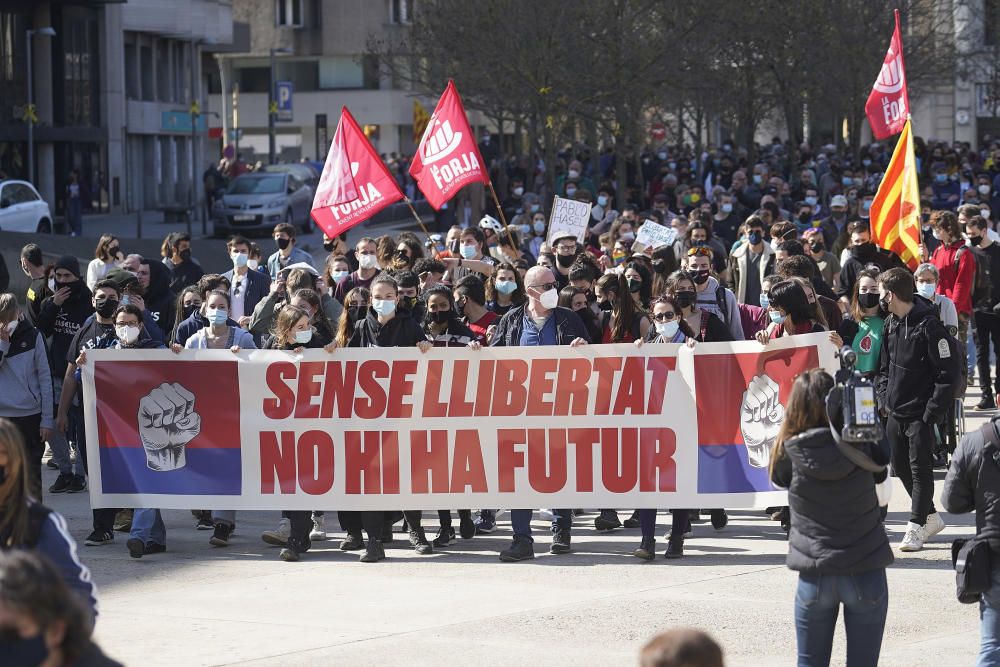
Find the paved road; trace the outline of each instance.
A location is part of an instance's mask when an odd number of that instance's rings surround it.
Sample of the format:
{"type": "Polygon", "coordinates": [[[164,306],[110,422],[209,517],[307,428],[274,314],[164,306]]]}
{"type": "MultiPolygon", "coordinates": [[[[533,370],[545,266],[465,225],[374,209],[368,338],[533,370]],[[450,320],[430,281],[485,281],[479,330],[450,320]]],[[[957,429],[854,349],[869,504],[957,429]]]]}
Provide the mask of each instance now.
{"type": "MultiPolygon", "coordinates": [[[[592,528],[593,513],[575,520],[572,555],[550,557],[544,523],[536,521],[538,557],[532,562],[502,565],[495,554],[510,541],[510,528],[505,521],[495,534],[463,542],[432,556],[415,556],[399,533],[386,561],[371,565],[357,563],[357,554],[337,551],[335,542],[320,543],[300,563],[283,563],[259,538],[260,531],[274,526],[278,512],[241,512],[231,546],[221,550],[208,546],[209,532],[196,532],[189,512],[165,511],[169,552],[135,561],[127,556],[122,533],[114,545],[79,548],[100,587],[101,611],[96,637],[110,654],[128,665],[443,665],[630,665],[644,640],[667,626],[695,626],[708,630],[724,645],[729,666],[766,666],[794,663],[795,641],[792,613],[796,576],[784,567],[787,544],[780,528],[757,511],[732,511],[730,526],[717,534],[708,523],[697,524],[683,560],[644,563],[629,555],[639,542],[638,529],[598,535],[592,528]]],[[[978,644],[978,608],[956,603],[950,560],[950,540],[973,531],[973,516],[945,516],[950,526],[919,554],[900,554],[889,572],[890,604],[881,665],[933,666],[973,664],[978,644]]],[[[80,544],[90,528],[87,497],[79,494],[47,497],[47,502],[66,515],[80,544]]],[[[908,513],[908,498],[897,481],[887,524],[895,546],[902,536],[908,513]]],[[[843,631],[838,629],[834,664],[844,664],[843,631]]],[[[970,390],[969,407],[979,398],[977,390],[970,390]]],[[[938,494],[945,473],[935,474],[938,494]]],[[[428,512],[426,524],[434,526],[437,517],[428,512]]],[[[970,419],[969,429],[983,421],[978,417],[970,419]]],[[[661,531],[669,517],[660,514],[661,531]]]]}

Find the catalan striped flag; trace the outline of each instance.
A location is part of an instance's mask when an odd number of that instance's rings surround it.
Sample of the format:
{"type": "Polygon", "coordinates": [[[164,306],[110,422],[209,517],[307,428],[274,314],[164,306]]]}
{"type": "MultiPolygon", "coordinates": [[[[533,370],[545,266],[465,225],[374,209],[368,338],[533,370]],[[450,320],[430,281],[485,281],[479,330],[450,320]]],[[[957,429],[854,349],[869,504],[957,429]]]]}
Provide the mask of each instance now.
{"type": "Polygon", "coordinates": [[[918,266],[920,255],[921,226],[920,219],[920,198],[910,119],[905,124],[886,171],[871,206],[870,219],[873,241],[880,247],[893,251],[913,270],[918,266]]]}

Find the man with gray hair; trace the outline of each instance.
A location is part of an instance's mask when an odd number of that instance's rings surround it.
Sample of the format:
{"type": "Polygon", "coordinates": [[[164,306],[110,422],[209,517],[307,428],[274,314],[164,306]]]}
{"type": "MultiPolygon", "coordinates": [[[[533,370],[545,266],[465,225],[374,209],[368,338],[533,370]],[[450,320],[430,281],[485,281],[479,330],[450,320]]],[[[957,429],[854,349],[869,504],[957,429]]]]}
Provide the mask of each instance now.
{"type": "MultiPolygon", "coordinates": [[[[511,309],[500,321],[491,341],[490,346],[522,346],[567,345],[575,347],[589,343],[590,339],[585,325],[574,311],[558,306],[558,283],[556,277],[550,269],[540,266],[533,266],[524,275],[525,292],[528,297],[527,303],[511,309]]],[[[532,509],[512,509],[510,513],[514,537],[511,546],[499,554],[502,562],[515,562],[535,558],[530,526],[532,509]]],[[[570,552],[570,534],[572,523],[572,509],[556,509],[552,527],[553,537],[550,554],[564,554],[570,552]]],[[[485,520],[481,513],[480,521],[485,520]]]]}

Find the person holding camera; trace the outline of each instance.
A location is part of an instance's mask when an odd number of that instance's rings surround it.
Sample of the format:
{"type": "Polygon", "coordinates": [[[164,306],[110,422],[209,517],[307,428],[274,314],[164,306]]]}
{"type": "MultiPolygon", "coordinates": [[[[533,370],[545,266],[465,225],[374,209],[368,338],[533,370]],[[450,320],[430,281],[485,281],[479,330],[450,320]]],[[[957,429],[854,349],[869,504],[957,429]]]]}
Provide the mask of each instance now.
{"type": "MultiPolygon", "coordinates": [[[[966,434],[954,452],[944,484],[942,503],[947,511],[953,513],[976,512],[976,540],[988,544],[988,561],[1000,558],[1000,499],[995,490],[1000,489],[1000,415],[975,430],[966,434]]],[[[987,589],[980,595],[981,641],[978,666],[1000,665],[1000,568],[992,568],[986,562],[988,573],[976,573],[984,577],[988,576],[987,589]]]]}
{"type": "Polygon", "coordinates": [[[791,520],[787,566],[800,573],[795,604],[798,665],[806,667],[829,664],[839,609],[843,604],[847,646],[847,664],[854,667],[878,664],[888,605],[886,569],[894,560],[882,520],[875,484],[888,478],[885,466],[888,458],[875,441],[846,443],[840,440],[841,425],[827,415],[840,415],[843,389],[834,385],[834,379],[821,368],[799,374],[788,397],[785,416],[771,455],[770,479],[776,486],[787,488],[791,520]]]}
{"type": "Polygon", "coordinates": [[[945,420],[960,373],[958,357],[943,325],[936,315],[933,306],[925,300],[914,300],[915,283],[912,275],[904,268],[893,268],[879,274],[878,285],[882,310],[888,312],[876,383],[879,408],[887,415],[886,429],[891,448],[892,468],[911,498],[911,514],[900,548],[904,552],[915,552],[923,548],[924,542],[946,527],[933,505],[933,456],[935,444],[933,427],[945,420]]]}

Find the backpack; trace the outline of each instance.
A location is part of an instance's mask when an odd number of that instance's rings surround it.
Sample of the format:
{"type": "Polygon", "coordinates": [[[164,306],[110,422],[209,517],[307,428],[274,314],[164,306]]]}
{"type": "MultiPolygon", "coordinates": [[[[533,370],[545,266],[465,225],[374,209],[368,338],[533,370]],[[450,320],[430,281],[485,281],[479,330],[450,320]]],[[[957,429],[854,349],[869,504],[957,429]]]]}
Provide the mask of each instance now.
{"type": "Polygon", "coordinates": [[[959,376],[954,385],[954,391],[953,398],[958,399],[963,399],[968,385],[968,371],[967,348],[951,331],[949,327],[944,325],[940,315],[940,305],[932,302],[934,306],[938,321],[941,323],[945,338],[948,342],[950,352],[952,357],[956,359],[959,366],[959,376]]]}
{"type": "MultiPolygon", "coordinates": [[[[989,267],[987,262],[981,261],[973,251],[972,256],[974,263],[974,279],[971,297],[974,306],[985,304],[989,305],[992,295],[992,286],[989,267]]],[[[967,249],[965,246],[956,251],[953,261],[957,276],[961,256],[967,249]]]]}

